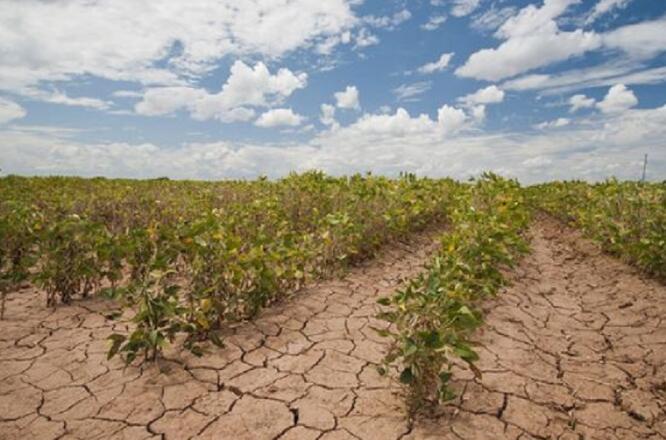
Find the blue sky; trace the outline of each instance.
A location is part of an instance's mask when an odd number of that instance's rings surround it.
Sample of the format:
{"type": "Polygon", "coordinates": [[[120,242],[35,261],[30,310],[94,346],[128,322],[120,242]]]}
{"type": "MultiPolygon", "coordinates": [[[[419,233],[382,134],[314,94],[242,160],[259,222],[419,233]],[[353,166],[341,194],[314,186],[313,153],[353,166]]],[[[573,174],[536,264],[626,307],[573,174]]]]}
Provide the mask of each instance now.
{"type": "Polygon", "coordinates": [[[346,0],[209,0],[156,2],[68,0],[7,0],[0,4],[0,165],[3,174],[73,174],[87,176],[201,178],[205,179],[274,177],[314,168],[337,174],[371,171],[392,176],[404,170],[423,175],[465,178],[489,169],[529,182],[575,178],[598,180],[612,175],[633,180],[640,176],[643,154],[649,153],[649,179],[666,180],[666,0],[416,0],[412,1],[346,0]]]}

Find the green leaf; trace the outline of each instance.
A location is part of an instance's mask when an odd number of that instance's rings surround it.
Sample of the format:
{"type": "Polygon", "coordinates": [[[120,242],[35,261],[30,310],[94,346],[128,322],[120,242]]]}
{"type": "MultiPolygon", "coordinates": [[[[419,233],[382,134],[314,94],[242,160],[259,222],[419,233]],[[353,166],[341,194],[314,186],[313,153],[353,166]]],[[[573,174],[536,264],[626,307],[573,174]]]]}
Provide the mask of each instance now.
{"type": "Polygon", "coordinates": [[[385,329],[381,329],[374,327],[371,326],[370,328],[381,337],[387,337],[392,335],[392,333],[385,329]]]}
{"type": "Polygon", "coordinates": [[[454,352],[462,359],[467,362],[473,362],[479,359],[478,354],[466,344],[459,344],[454,348],[454,352]]]}
{"type": "Polygon", "coordinates": [[[413,383],[415,378],[412,372],[412,369],[408,367],[408,368],[403,369],[403,370],[400,375],[400,382],[404,384],[408,384],[408,385],[413,383]]]}
{"type": "Polygon", "coordinates": [[[221,339],[219,338],[218,334],[214,332],[210,332],[209,337],[210,340],[217,346],[221,348],[224,348],[225,346],[221,339]]]}
{"type": "Polygon", "coordinates": [[[446,385],[451,378],[453,374],[449,371],[443,371],[445,372],[440,372],[439,377],[441,383],[446,385]]]}
{"type": "Polygon", "coordinates": [[[109,360],[115,356],[119,351],[122,344],[126,339],[126,336],[118,334],[111,334],[108,339],[112,341],[111,346],[107,354],[107,360],[109,360]]]}
{"type": "Polygon", "coordinates": [[[433,349],[437,349],[443,347],[443,342],[441,339],[440,334],[437,330],[433,330],[424,334],[423,339],[426,347],[433,349]]]}
{"type": "Polygon", "coordinates": [[[391,299],[388,297],[383,297],[377,300],[378,305],[379,304],[385,306],[389,306],[391,303],[391,299]]]}

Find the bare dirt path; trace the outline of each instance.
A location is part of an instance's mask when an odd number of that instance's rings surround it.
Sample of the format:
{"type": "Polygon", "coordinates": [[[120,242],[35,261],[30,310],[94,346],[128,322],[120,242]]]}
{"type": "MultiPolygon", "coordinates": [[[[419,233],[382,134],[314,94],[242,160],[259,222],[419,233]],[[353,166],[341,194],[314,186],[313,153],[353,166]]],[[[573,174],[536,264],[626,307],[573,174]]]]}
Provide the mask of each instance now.
{"type": "Polygon", "coordinates": [[[384,325],[374,319],[377,297],[393,292],[402,278],[415,275],[437,247],[432,234],[424,234],[411,244],[390,246],[376,259],[350,271],[344,279],[315,284],[293,298],[263,312],[254,322],[242,324],[228,333],[225,350],[215,349],[200,359],[181,352],[170,353],[159,364],[125,368],[120,360],[106,361],[107,335],[126,326],[104,319],[112,304],[95,298],[49,311],[35,292],[25,291],[10,296],[7,321],[0,322],[0,439],[208,438],[213,439],[523,439],[540,438],[583,439],[666,439],[666,287],[642,277],[623,264],[602,254],[574,233],[544,219],[533,227],[533,252],[516,272],[514,285],[487,304],[487,323],[479,333],[482,380],[458,371],[455,387],[461,396],[430,419],[410,424],[404,415],[402,391],[391,379],[379,377],[375,368],[387,345],[370,327],[384,325]]]}

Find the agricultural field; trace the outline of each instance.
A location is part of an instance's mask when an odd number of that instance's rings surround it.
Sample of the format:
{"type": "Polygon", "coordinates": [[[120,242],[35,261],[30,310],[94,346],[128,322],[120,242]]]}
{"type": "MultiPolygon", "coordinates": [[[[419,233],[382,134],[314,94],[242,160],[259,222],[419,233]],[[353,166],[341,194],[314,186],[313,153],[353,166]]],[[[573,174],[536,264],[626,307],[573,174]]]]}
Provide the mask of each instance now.
{"type": "Polygon", "coordinates": [[[666,422],[666,184],[607,181],[602,183],[556,182],[528,187],[490,173],[468,182],[403,175],[396,179],[366,175],[335,177],[311,171],[276,180],[204,182],[196,181],[8,177],[0,179],[0,438],[169,438],[314,439],[665,438],[666,422]]]}

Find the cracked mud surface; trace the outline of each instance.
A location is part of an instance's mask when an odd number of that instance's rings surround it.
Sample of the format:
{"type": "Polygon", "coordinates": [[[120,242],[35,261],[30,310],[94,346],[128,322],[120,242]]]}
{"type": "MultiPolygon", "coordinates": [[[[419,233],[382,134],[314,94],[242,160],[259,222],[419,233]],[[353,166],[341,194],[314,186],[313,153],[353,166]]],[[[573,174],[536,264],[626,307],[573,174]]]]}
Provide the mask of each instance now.
{"type": "Polygon", "coordinates": [[[514,273],[514,284],[484,306],[487,311],[486,325],[479,331],[481,380],[459,369],[453,386],[460,396],[431,417],[411,423],[405,417],[402,390],[392,379],[378,376],[376,370],[388,343],[369,328],[386,326],[375,319],[377,298],[392,293],[402,280],[419,272],[437,246],[432,234],[424,234],[411,243],[390,245],[378,258],[350,271],[344,279],[315,283],[289,300],[263,311],[257,319],[228,330],[224,349],[213,348],[201,359],[180,351],[169,351],[157,365],[125,366],[119,359],[106,361],[107,336],[114,331],[126,331],[126,324],[104,318],[114,305],[101,299],[89,299],[53,310],[44,309],[42,296],[28,289],[9,296],[7,320],[0,322],[0,439],[142,439],[146,438],[275,439],[525,439],[542,438],[579,439],[666,439],[666,287],[638,275],[633,269],[605,255],[571,231],[543,218],[532,228],[533,252],[514,273]]]}
{"type": "Polygon", "coordinates": [[[512,276],[513,284],[495,299],[485,303],[486,321],[478,334],[480,358],[478,366],[483,373],[481,381],[461,371],[454,386],[460,395],[456,401],[441,410],[436,420],[418,422],[406,439],[556,439],[569,440],[666,439],[666,287],[637,273],[634,269],[604,254],[577,233],[548,218],[542,218],[531,228],[532,250],[512,276]]]}

